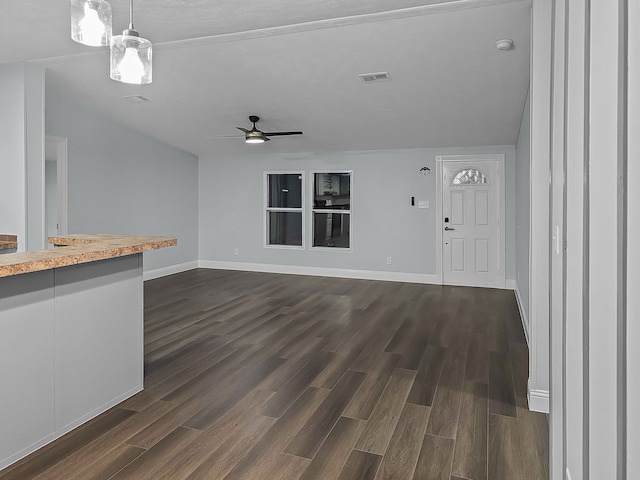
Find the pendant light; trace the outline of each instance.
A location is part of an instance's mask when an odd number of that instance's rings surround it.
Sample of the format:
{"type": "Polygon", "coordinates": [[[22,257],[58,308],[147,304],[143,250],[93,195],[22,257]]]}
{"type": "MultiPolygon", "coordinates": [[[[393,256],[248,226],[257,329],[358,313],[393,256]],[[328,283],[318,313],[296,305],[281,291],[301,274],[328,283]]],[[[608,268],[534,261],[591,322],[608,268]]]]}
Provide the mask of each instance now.
{"type": "Polygon", "coordinates": [[[138,32],[134,29],[133,20],[133,0],[130,0],[130,17],[129,28],[123,31],[123,34],[119,36],[113,36],[111,40],[110,61],[110,75],[111,79],[125,83],[132,84],[148,84],[152,82],[152,44],[147,40],[140,37],[138,32]]]}
{"type": "Polygon", "coordinates": [[[71,36],[72,40],[85,45],[92,46],[109,46],[112,32],[112,14],[110,4],[103,0],[71,0],[71,36]]]}

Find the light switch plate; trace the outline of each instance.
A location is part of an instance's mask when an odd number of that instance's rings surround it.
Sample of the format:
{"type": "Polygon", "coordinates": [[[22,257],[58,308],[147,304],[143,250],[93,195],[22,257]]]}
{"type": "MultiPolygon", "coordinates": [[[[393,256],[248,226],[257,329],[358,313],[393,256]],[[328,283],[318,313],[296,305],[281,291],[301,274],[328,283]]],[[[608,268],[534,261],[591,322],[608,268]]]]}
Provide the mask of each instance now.
{"type": "Polygon", "coordinates": [[[430,203],[428,202],[430,201],[419,201],[419,203],[418,207],[422,209],[430,208],[429,207],[430,203]]]}

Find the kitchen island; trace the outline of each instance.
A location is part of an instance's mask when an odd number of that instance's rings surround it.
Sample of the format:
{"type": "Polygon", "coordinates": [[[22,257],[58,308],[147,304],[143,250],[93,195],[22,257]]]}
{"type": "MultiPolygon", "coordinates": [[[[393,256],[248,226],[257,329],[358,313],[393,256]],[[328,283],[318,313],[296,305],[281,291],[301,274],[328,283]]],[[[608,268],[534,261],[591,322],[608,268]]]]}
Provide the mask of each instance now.
{"type": "Polygon", "coordinates": [[[52,441],[143,389],[143,271],[142,252],[176,245],[176,238],[103,235],[73,235],[48,238],[57,248],[33,252],[12,253],[0,256],[0,470],[52,441]]]}

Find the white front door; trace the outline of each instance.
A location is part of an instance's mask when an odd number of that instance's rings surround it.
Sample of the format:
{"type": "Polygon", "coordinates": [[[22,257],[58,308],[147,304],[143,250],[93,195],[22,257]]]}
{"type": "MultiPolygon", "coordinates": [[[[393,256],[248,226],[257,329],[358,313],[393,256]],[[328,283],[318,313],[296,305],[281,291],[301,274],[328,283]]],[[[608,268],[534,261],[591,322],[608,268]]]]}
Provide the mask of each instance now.
{"type": "Polygon", "coordinates": [[[499,160],[474,160],[473,157],[448,160],[444,157],[442,164],[442,212],[439,220],[442,233],[442,278],[444,284],[496,287],[504,287],[504,245],[501,213],[503,182],[502,165],[499,160]]]}

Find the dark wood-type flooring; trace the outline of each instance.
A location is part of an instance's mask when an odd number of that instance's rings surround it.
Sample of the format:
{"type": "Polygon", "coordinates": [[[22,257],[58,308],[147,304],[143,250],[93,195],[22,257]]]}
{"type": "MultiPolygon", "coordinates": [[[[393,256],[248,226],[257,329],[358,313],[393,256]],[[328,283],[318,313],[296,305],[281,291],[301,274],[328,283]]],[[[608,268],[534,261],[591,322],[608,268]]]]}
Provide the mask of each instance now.
{"type": "Polygon", "coordinates": [[[546,416],[528,411],[526,397],[527,349],[514,296],[512,291],[210,270],[195,270],[145,283],[145,390],[0,473],[0,479],[143,479],[166,480],[194,479],[295,480],[301,479],[540,480],[548,479],[548,425],[546,416]]]}

